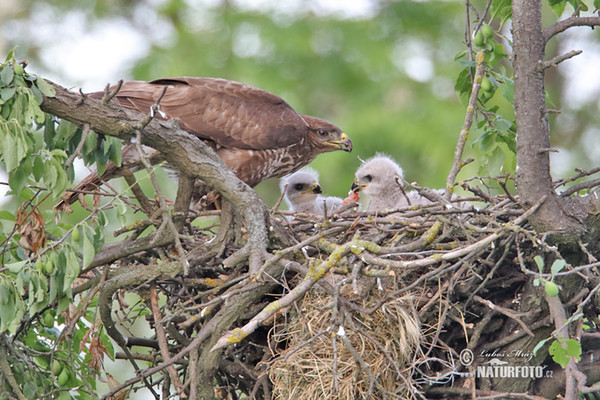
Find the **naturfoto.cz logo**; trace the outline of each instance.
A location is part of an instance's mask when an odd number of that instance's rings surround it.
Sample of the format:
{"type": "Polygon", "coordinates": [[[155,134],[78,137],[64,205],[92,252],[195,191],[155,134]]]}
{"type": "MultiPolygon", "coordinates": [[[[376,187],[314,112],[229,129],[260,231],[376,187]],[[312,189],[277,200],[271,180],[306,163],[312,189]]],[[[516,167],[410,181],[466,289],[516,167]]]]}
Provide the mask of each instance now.
{"type": "MultiPolygon", "coordinates": [[[[512,365],[507,361],[503,361],[493,356],[489,361],[484,362],[476,367],[473,371],[465,373],[461,373],[462,376],[469,377],[474,376],[480,378],[535,378],[552,377],[552,370],[545,370],[547,366],[536,366],[512,365]]],[[[460,362],[465,366],[470,366],[473,362],[475,357],[471,350],[465,348],[460,354],[460,362]]]]}

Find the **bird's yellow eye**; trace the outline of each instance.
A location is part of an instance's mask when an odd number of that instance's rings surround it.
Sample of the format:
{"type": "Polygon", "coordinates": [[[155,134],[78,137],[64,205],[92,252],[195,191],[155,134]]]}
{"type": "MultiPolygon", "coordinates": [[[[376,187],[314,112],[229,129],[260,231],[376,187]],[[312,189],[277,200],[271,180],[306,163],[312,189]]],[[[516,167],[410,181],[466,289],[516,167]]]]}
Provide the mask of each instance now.
{"type": "Polygon", "coordinates": [[[317,132],[318,135],[324,137],[328,136],[328,131],[324,129],[318,129],[317,132]]]}

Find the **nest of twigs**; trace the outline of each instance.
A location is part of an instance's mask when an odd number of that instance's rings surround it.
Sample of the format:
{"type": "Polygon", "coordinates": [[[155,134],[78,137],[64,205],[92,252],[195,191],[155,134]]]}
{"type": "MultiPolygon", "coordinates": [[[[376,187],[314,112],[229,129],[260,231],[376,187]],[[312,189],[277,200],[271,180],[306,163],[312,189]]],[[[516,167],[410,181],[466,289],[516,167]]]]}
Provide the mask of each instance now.
{"type": "MultiPolygon", "coordinates": [[[[505,351],[531,351],[539,341],[533,337],[549,337],[553,328],[548,311],[538,306],[544,288],[531,286],[534,279],[550,280],[550,264],[562,255],[534,231],[527,220],[534,207],[526,212],[512,195],[470,187],[465,183],[464,188],[474,194],[451,207],[445,200],[383,213],[355,212],[332,215],[324,219],[309,215],[274,212],[271,218],[271,242],[263,266],[263,283],[248,278],[248,261],[233,256],[238,248],[232,245],[221,254],[198,252],[213,233],[210,228],[189,227],[191,235],[183,237],[183,246],[190,249],[191,270],[176,279],[164,272],[164,262],[156,284],[169,300],[159,312],[151,310],[156,321],[168,315],[173,328],[161,340],[185,345],[199,337],[225,332],[211,349],[222,349],[213,377],[223,398],[243,398],[289,400],[334,399],[394,399],[461,398],[473,394],[462,374],[470,367],[459,361],[459,352],[468,347],[475,355],[492,351],[500,341],[505,351]],[[533,259],[538,254],[546,260],[543,276],[533,259]]],[[[128,282],[119,274],[107,282],[117,289],[149,281],[137,267],[128,282]]],[[[479,380],[476,385],[487,388],[478,395],[508,392],[504,387],[494,387],[495,382],[479,380]]],[[[542,365],[548,353],[541,351],[536,359],[526,360],[527,366],[542,365]]],[[[101,303],[109,316],[110,292],[101,303]]],[[[490,360],[482,357],[474,359],[471,369],[490,360]]],[[[577,268],[594,268],[594,262],[577,268]]],[[[144,267],[151,274],[154,263],[144,267]]]]}
{"type": "MultiPolygon", "coordinates": [[[[373,393],[372,383],[377,382],[386,392],[404,396],[409,390],[412,372],[409,364],[413,358],[421,340],[420,324],[407,299],[392,301],[370,313],[351,312],[350,330],[338,327],[337,332],[332,332],[336,319],[331,297],[323,291],[316,289],[307,294],[294,312],[290,313],[287,321],[282,321],[274,326],[273,337],[278,344],[286,343],[284,349],[269,370],[269,376],[273,384],[273,397],[280,400],[339,398],[344,399],[369,398],[373,393]]],[[[389,290],[375,290],[357,303],[366,309],[376,306],[389,290]]]]}

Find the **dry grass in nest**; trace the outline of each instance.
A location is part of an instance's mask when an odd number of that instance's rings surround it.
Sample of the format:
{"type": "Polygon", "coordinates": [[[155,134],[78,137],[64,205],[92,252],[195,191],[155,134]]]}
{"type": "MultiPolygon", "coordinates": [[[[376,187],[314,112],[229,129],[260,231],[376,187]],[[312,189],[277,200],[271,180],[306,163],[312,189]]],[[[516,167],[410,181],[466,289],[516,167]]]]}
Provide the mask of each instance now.
{"type": "MultiPolygon", "coordinates": [[[[421,340],[420,326],[417,318],[408,308],[410,303],[400,300],[389,302],[371,314],[352,312],[353,323],[345,322],[344,328],[347,341],[331,330],[333,309],[331,305],[332,298],[321,290],[313,289],[304,297],[298,314],[291,316],[291,320],[276,325],[274,338],[278,342],[286,342],[285,347],[270,369],[269,376],[273,384],[273,398],[279,400],[302,400],[378,398],[382,388],[386,393],[406,398],[410,389],[409,384],[411,372],[407,370],[407,364],[411,362],[421,340]],[[364,372],[365,366],[370,370],[364,372]]],[[[377,300],[372,295],[360,305],[366,307],[373,306],[377,300]]]]}

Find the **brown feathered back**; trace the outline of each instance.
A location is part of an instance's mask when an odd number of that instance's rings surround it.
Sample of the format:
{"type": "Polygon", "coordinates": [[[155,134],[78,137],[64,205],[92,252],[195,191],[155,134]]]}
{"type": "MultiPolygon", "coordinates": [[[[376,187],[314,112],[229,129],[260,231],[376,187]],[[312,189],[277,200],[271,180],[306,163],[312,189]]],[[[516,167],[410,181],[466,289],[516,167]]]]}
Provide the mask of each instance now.
{"type": "MultiPolygon", "coordinates": [[[[319,154],[336,150],[352,151],[352,142],[336,125],[318,118],[299,114],[281,98],[266,91],[237,82],[214,78],[179,77],[149,81],[125,81],[114,96],[121,106],[148,114],[152,106],[159,100],[155,118],[179,120],[181,128],[200,138],[212,147],[239,179],[252,187],[264,180],[273,177],[280,177],[293,172],[308,164],[319,154]]],[[[104,92],[89,93],[92,98],[103,98],[104,92]]],[[[82,184],[76,189],[91,190],[82,184]]],[[[85,182],[101,181],[96,177],[85,182]]],[[[67,201],[71,204],[74,200],[70,197],[67,201]]],[[[109,89],[113,92],[117,89],[113,86],[109,89]]]]}
{"type": "Polygon", "coordinates": [[[139,81],[124,82],[116,97],[122,106],[147,113],[162,93],[166,85],[167,89],[159,104],[159,109],[170,118],[175,118],[181,120],[181,128],[201,138],[213,141],[220,146],[234,148],[259,150],[289,146],[302,140],[308,133],[308,123],[291,106],[278,96],[257,88],[237,82],[214,78],[183,77],[156,80],[149,82],[139,81]]]}

